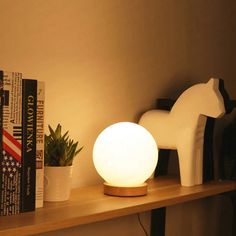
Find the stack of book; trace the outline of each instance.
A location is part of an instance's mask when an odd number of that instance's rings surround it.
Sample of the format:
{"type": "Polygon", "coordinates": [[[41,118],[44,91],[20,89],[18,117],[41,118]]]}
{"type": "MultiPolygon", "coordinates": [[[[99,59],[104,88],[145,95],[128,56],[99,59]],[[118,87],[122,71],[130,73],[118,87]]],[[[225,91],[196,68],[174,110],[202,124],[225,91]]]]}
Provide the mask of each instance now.
{"type": "Polygon", "coordinates": [[[10,215],[35,210],[35,208],[43,206],[43,173],[44,141],[44,99],[45,91],[44,82],[31,79],[25,79],[21,73],[13,72],[0,71],[0,187],[0,215],[10,215]]]}

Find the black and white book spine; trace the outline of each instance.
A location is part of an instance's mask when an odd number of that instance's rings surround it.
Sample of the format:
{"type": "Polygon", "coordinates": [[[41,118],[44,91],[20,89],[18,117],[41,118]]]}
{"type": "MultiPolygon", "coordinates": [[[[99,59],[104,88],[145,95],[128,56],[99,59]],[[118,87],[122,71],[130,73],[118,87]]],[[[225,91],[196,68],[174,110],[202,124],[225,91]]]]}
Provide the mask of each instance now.
{"type": "Polygon", "coordinates": [[[23,136],[22,143],[22,164],[21,187],[21,192],[20,211],[23,212],[31,211],[35,210],[35,197],[36,167],[36,131],[37,97],[37,80],[23,79],[22,82],[22,138],[23,136]]]}
{"type": "Polygon", "coordinates": [[[44,128],[45,108],[45,83],[41,81],[38,81],[37,92],[37,121],[36,142],[36,208],[38,208],[43,207],[44,181],[44,128]]]}
{"type": "Polygon", "coordinates": [[[15,72],[9,72],[1,71],[0,76],[0,93],[1,97],[0,116],[1,124],[0,128],[1,133],[0,156],[1,161],[0,162],[1,167],[0,171],[1,181],[0,204],[0,215],[11,215],[19,213],[20,209],[20,193],[21,171],[21,164],[22,158],[21,154],[22,144],[21,145],[22,139],[21,127],[22,125],[22,74],[15,72]]]}

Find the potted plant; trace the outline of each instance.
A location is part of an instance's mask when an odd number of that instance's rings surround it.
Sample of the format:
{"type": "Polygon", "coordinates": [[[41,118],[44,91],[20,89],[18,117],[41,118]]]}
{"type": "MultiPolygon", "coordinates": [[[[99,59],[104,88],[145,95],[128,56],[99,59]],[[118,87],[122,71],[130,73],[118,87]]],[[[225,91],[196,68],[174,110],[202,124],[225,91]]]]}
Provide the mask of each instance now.
{"type": "Polygon", "coordinates": [[[54,132],[50,125],[48,126],[49,130],[49,135],[45,135],[45,141],[44,160],[45,170],[44,175],[45,179],[44,190],[44,201],[64,201],[69,199],[71,187],[72,173],[73,161],[76,155],[81,151],[83,147],[78,149],[78,142],[74,142],[68,135],[69,131],[62,135],[62,128],[60,124],[58,124],[54,132]]]}

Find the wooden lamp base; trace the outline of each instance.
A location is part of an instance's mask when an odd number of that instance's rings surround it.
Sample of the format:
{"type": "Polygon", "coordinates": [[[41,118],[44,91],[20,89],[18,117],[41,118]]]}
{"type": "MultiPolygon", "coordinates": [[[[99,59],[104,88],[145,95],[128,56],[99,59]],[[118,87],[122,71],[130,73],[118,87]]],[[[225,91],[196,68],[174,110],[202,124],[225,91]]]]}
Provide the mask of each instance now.
{"type": "Polygon", "coordinates": [[[130,187],[123,187],[113,186],[107,183],[104,183],[104,194],[114,196],[128,197],[131,196],[142,196],[147,194],[147,183],[141,184],[140,186],[130,187]]]}

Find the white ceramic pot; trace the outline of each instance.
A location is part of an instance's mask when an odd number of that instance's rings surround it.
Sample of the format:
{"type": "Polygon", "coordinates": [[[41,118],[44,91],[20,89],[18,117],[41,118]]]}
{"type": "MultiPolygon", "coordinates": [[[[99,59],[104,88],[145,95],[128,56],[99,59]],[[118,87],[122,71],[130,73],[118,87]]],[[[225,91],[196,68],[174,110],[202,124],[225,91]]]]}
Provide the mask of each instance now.
{"type": "Polygon", "coordinates": [[[72,174],[72,166],[45,166],[44,173],[44,201],[65,201],[69,199],[71,190],[72,174]]]}

